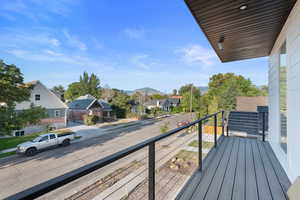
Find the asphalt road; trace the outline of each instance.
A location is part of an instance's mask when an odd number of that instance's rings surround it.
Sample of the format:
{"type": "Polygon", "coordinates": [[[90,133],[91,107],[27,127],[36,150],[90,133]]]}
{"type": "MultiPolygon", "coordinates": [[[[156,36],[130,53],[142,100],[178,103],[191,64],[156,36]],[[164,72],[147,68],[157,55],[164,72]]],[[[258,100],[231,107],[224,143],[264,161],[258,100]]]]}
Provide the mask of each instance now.
{"type": "MultiPolygon", "coordinates": [[[[99,136],[94,137],[71,145],[67,147],[61,147],[41,152],[33,157],[16,156],[0,160],[0,199],[21,191],[60,175],[112,154],[130,146],[160,134],[160,128],[162,124],[169,122],[169,127],[174,129],[177,125],[177,122],[184,120],[191,120],[191,114],[183,114],[181,115],[172,116],[159,121],[151,120],[147,122],[123,127],[117,127],[105,130],[106,129],[94,129],[94,134],[99,130],[99,136]]],[[[85,181],[84,185],[78,180],[76,184],[82,187],[94,181],[90,177],[90,181],[85,181]]],[[[64,191],[66,196],[65,197],[73,193],[79,189],[74,188],[74,191],[64,191]]],[[[112,170],[108,167],[107,171],[112,170]]]]}

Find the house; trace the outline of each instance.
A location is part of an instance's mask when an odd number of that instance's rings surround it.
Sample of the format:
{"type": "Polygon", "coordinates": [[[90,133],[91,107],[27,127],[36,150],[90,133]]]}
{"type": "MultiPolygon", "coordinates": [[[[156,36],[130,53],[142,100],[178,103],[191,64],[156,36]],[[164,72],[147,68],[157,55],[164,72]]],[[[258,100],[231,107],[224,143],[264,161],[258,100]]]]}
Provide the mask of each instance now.
{"type": "Polygon", "coordinates": [[[252,97],[244,96],[238,96],[236,99],[236,111],[251,112],[257,112],[257,108],[260,106],[268,106],[268,97],[266,96],[256,96],[252,97]]]}
{"type": "Polygon", "coordinates": [[[170,112],[173,107],[176,107],[180,105],[181,98],[176,97],[172,97],[170,98],[158,100],[153,100],[147,101],[144,105],[147,109],[151,110],[153,108],[159,108],[164,111],[166,112],[170,112]]]}
{"type": "Polygon", "coordinates": [[[29,109],[32,104],[36,106],[40,106],[46,109],[48,117],[41,120],[40,124],[36,125],[31,125],[26,127],[21,130],[17,130],[12,133],[16,136],[19,136],[37,132],[43,131],[47,128],[57,129],[66,127],[67,123],[67,109],[68,109],[67,105],[62,102],[58,97],[39,81],[33,81],[25,84],[32,87],[29,101],[25,101],[20,103],[17,103],[15,108],[17,112],[18,111],[29,109]]]}
{"type": "Polygon", "coordinates": [[[68,115],[68,120],[73,121],[82,121],[84,115],[95,115],[99,117],[100,121],[109,120],[113,117],[112,114],[112,110],[109,104],[103,100],[98,100],[94,97],[92,95],[86,94],[88,95],[81,96],[77,98],[77,99],[73,101],[68,103],[69,108],[68,115]]]}

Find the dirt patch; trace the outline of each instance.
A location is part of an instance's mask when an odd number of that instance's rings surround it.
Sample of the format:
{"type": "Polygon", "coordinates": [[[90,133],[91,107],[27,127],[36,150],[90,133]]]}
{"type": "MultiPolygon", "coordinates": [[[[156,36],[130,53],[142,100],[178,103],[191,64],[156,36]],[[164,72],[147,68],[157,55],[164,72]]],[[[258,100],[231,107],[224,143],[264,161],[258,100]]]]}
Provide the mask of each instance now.
{"type": "Polygon", "coordinates": [[[117,182],[143,165],[140,161],[132,161],[132,162],[128,164],[121,168],[120,168],[89,186],[69,197],[65,199],[67,200],[82,200],[91,199],[97,195],[113,185],[117,182]]]}
{"type": "Polygon", "coordinates": [[[197,167],[198,159],[198,153],[184,150],[181,150],[181,151],[163,166],[173,171],[186,175],[191,175],[196,167],[197,167]]]}

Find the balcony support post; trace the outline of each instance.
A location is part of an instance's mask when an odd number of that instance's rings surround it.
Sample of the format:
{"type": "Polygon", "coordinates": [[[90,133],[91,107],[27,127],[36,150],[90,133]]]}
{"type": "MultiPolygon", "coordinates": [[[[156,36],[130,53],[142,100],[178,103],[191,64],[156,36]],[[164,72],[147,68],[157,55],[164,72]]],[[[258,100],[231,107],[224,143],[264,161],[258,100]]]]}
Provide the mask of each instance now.
{"type": "Polygon", "coordinates": [[[155,144],[154,142],[149,144],[149,152],[148,159],[149,157],[148,170],[148,199],[151,200],[155,200],[155,144]]]}
{"type": "Polygon", "coordinates": [[[214,147],[217,147],[217,114],[215,114],[214,117],[214,147]]]}
{"type": "Polygon", "coordinates": [[[199,171],[202,171],[202,122],[201,120],[198,124],[198,163],[199,171]]]}
{"type": "Polygon", "coordinates": [[[224,136],[224,131],[225,133],[224,127],[225,129],[224,124],[224,111],[222,111],[222,136],[224,136]]]}
{"type": "Polygon", "coordinates": [[[262,112],[262,139],[264,143],[265,141],[265,112],[262,112]]]}

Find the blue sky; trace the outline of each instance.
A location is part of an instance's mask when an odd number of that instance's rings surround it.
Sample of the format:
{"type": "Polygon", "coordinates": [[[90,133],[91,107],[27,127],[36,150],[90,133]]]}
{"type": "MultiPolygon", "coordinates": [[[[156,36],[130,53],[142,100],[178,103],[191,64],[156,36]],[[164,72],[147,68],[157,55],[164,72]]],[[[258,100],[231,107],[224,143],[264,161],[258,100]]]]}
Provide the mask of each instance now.
{"type": "Polygon", "coordinates": [[[21,68],[26,81],[39,80],[49,87],[60,84],[65,86],[77,80],[84,71],[96,73],[100,78],[102,86],[107,84],[111,87],[128,90],[144,87],[152,87],[167,92],[184,84],[193,83],[200,86],[207,85],[210,76],[216,73],[234,72],[251,79],[256,85],[267,84],[267,58],[254,59],[223,64],[219,60],[182,0],[132,0],[128,1],[116,0],[1,0],[0,15],[0,59],[9,64],[14,64],[21,68]]]}

